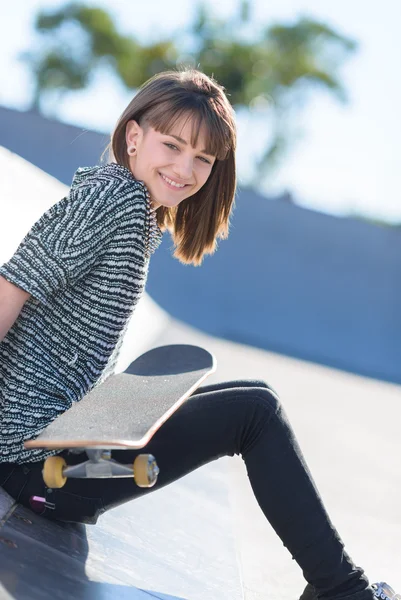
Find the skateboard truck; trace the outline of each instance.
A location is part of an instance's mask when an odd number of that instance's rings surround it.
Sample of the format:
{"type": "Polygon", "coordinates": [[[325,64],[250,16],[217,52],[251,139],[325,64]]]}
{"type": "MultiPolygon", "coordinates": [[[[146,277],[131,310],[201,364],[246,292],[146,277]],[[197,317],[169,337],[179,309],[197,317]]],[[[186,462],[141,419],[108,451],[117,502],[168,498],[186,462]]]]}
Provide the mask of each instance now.
{"type": "Polygon", "coordinates": [[[88,457],[87,461],[74,465],[69,466],[64,458],[60,456],[51,456],[45,460],[42,473],[44,481],[47,487],[52,488],[60,488],[64,486],[68,477],[77,478],[129,478],[134,477],[136,484],[140,487],[153,487],[156,483],[159,471],[156,460],[152,454],[141,454],[137,456],[132,464],[124,465],[111,458],[111,451],[100,449],[86,449],[85,451],[88,457]]]}

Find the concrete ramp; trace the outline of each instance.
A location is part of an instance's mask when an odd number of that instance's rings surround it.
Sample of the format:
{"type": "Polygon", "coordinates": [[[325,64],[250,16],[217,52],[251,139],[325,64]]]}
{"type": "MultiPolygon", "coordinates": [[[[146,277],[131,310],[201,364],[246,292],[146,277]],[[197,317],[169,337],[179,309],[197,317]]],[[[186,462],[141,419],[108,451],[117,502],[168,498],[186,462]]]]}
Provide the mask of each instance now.
{"type": "MultiPolygon", "coordinates": [[[[216,355],[217,369],[208,382],[243,378],[264,379],[278,392],[327,509],[346,546],[347,550],[357,564],[363,567],[371,582],[385,580],[401,594],[401,438],[400,434],[401,412],[401,386],[366,378],[208,336],[175,321],[174,326],[165,330],[158,339],[158,343],[198,343],[216,355]]],[[[230,487],[229,493],[233,515],[233,524],[245,600],[297,600],[305,585],[301,571],[266,520],[255,500],[241,458],[227,459],[227,474],[230,487]]]]}
{"type": "Polygon", "coordinates": [[[16,600],[92,600],[156,600],[240,600],[242,596],[236,553],[225,465],[225,461],[220,461],[198,471],[168,487],[108,512],[100,518],[96,526],[55,523],[46,520],[11,501],[1,523],[0,536],[0,580],[5,596],[16,600]]]}

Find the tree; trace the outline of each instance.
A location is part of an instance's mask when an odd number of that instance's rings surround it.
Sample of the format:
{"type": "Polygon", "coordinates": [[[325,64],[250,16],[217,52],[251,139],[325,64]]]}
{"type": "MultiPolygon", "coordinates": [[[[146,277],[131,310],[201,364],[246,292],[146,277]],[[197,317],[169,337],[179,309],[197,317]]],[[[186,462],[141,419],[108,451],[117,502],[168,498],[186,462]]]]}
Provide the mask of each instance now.
{"type": "Polygon", "coordinates": [[[273,24],[261,28],[255,39],[255,29],[252,25],[249,1],[241,0],[237,14],[225,21],[213,17],[205,5],[200,4],[194,21],[183,31],[172,34],[169,38],[143,45],[132,36],[123,36],[105,10],[72,2],[56,11],[42,11],[37,15],[35,27],[44,42],[39,49],[24,53],[23,57],[34,75],[35,87],[33,107],[40,111],[42,97],[57,89],[59,94],[88,87],[96,70],[106,66],[111,67],[128,89],[135,89],[155,73],[188,63],[215,77],[225,88],[234,107],[251,111],[266,109],[266,118],[273,132],[271,141],[262,156],[258,166],[260,175],[266,175],[282,158],[292,140],[293,126],[292,116],[310,100],[312,90],[319,88],[327,91],[339,101],[346,102],[347,96],[338,73],[345,60],[356,48],[356,42],[342,35],[326,24],[304,17],[291,24],[273,24]]]}

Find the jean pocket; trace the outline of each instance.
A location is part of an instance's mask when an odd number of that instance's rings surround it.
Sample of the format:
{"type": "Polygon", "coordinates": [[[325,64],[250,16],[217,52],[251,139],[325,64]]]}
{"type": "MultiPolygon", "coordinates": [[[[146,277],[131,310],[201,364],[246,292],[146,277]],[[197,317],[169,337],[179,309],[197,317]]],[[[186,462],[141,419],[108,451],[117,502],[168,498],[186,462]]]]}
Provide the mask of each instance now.
{"type": "Polygon", "coordinates": [[[99,498],[90,498],[67,492],[60,489],[47,489],[45,498],[46,502],[42,516],[52,520],[57,520],[65,522],[70,522],[88,524],[96,524],[99,517],[104,511],[103,501],[99,498]]]}

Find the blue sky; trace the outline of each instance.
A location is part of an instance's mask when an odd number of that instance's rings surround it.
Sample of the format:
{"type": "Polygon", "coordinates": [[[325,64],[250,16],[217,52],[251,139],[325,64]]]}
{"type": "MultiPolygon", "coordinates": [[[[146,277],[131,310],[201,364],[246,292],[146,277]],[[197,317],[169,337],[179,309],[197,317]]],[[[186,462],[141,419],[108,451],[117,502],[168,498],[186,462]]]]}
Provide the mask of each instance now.
{"type": "MultiPolygon", "coordinates": [[[[252,182],[256,188],[272,193],[290,190],[299,204],[333,214],[355,213],[392,222],[401,222],[401,121],[399,113],[401,105],[401,38],[399,34],[401,21],[401,0],[383,0],[379,3],[360,0],[254,0],[251,6],[254,22],[266,24],[275,21],[291,21],[299,15],[306,15],[323,20],[343,33],[359,41],[359,50],[344,67],[342,73],[351,101],[349,105],[341,106],[322,92],[315,94],[298,121],[304,135],[293,148],[268,188],[262,189],[257,181],[252,182]]],[[[13,0],[12,4],[0,10],[0,104],[21,109],[28,108],[31,97],[32,84],[29,74],[16,55],[34,42],[33,19],[39,8],[62,6],[65,2],[50,0],[13,0]]],[[[139,3],[127,0],[100,0],[87,3],[107,8],[123,32],[137,36],[144,42],[187,25],[193,15],[194,5],[191,0],[153,0],[147,3],[139,3]]],[[[53,116],[61,120],[102,131],[110,131],[133,94],[127,92],[111,74],[99,73],[88,91],[70,95],[62,101],[53,116]]],[[[238,119],[238,159],[240,180],[245,182],[252,172],[252,165],[269,136],[266,123],[240,115],[238,119]]],[[[209,0],[215,14],[228,17],[238,5],[234,0],[220,0],[217,7],[209,0]]]]}

